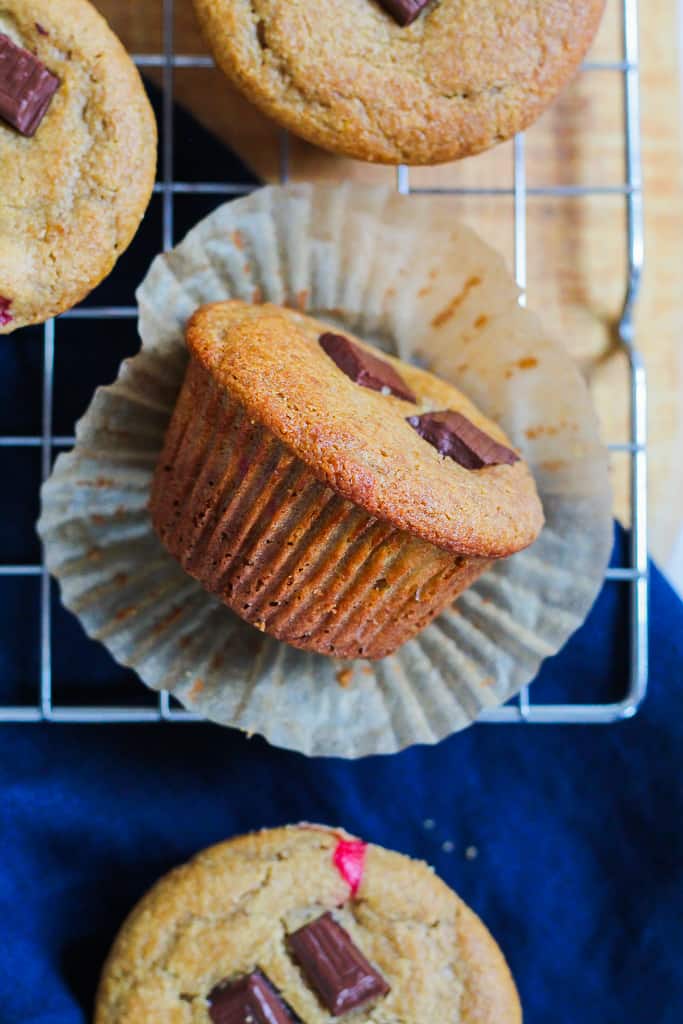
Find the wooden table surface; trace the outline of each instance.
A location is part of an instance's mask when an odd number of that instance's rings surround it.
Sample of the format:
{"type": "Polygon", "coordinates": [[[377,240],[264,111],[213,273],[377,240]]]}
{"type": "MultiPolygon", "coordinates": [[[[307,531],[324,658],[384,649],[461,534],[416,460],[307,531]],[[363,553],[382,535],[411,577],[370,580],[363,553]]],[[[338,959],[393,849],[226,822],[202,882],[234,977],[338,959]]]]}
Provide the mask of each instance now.
{"type": "MultiPolygon", "coordinates": [[[[676,9],[670,0],[650,0],[641,4],[642,114],[646,223],[646,273],[637,315],[637,344],[646,357],[649,380],[651,550],[664,562],[683,523],[683,461],[679,453],[683,435],[683,397],[681,363],[683,316],[683,212],[681,170],[681,125],[676,44],[676,9]]],[[[614,333],[625,291],[625,208],[622,196],[528,198],[528,302],[575,355],[589,380],[601,418],[605,441],[627,440],[628,423],[628,382],[626,361],[616,345],[614,333]]],[[[616,185],[624,181],[623,120],[623,78],[617,71],[585,71],[526,135],[528,184],[616,185]]],[[[205,125],[230,145],[264,182],[278,180],[278,129],[232,90],[220,72],[212,68],[175,71],[175,97],[205,125]]],[[[501,186],[512,183],[512,142],[460,163],[411,171],[411,184],[501,186]]],[[[161,0],[96,0],[131,53],[160,53],[162,46],[161,0]]],[[[292,179],[325,180],[395,181],[395,171],[331,156],[292,138],[290,172],[292,179]]],[[[511,267],[513,252],[512,202],[508,197],[453,197],[453,216],[468,222],[505,254],[511,267]]],[[[607,12],[589,59],[595,61],[621,60],[621,3],[608,0],[607,12]]],[[[175,52],[192,54],[208,52],[197,30],[190,0],[175,0],[175,52]]],[[[628,458],[617,454],[613,461],[616,513],[628,522],[628,458]]],[[[220,168],[206,168],[205,180],[220,180],[220,168]]],[[[159,71],[144,72],[160,81],[159,71]]]]}

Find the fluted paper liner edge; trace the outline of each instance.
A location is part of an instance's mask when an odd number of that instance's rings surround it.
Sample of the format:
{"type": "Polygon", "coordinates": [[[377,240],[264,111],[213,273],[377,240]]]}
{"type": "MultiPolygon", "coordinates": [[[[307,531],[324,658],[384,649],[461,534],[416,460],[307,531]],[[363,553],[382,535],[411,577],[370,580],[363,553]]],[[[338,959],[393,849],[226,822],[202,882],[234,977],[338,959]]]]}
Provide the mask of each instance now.
{"type": "Polygon", "coordinates": [[[123,363],[116,383],[99,389],[78,426],[75,450],[59,457],[43,489],[40,528],[50,572],[59,580],[63,604],[77,615],[89,635],[102,641],[117,660],[133,668],[152,690],[168,690],[188,708],[213,721],[265,736],[271,743],[312,755],[359,756],[393,752],[416,743],[433,743],[471,723],[483,711],[506,701],[535,676],[543,659],[557,652],[586,616],[600,588],[611,549],[612,529],[607,454],[599,439],[597,421],[585,383],[562,345],[547,335],[536,316],[518,305],[518,291],[501,259],[470,230],[454,221],[448,198],[404,197],[384,188],[293,186],[266,188],[221,207],[197,225],[175,250],[156,259],[139,290],[141,352],[123,363]],[[496,564],[420,635],[380,662],[342,662],[294,649],[245,624],[185,574],[156,538],[147,510],[151,479],[187,361],[183,334],[186,321],[200,304],[232,298],[287,304],[359,334],[455,383],[490,417],[500,422],[533,469],[546,514],[546,528],[531,549],[496,564]]]}

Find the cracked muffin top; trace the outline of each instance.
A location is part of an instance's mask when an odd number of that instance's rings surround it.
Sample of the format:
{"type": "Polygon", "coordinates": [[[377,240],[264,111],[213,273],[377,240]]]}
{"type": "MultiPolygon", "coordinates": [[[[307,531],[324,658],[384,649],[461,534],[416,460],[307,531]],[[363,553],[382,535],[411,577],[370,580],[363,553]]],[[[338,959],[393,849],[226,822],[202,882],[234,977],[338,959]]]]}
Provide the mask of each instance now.
{"type": "Polygon", "coordinates": [[[412,0],[350,0],[333,4],[326,0],[193,0],[205,37],[223,71],[256,106],[297,134],[322,147],[360,159],[385,163],[434,164],[474,154],[510,137],[534,120],[574,73],[589,46],[600,20],[605,0],[412,0]]]}
{"type": "Polygon", "coordinates": [[[156,123],[138,72],[103,18],[84,0],[3,0],[0,7],[0,166],[0,335],[55,315],[78,303],[109,271],[130,242],[145,212],[153,187],[156,163],[156,123]],[[32,135],[24,134],[12,122],[12,111],[35,102],[36,93],[30,94],[36,73],[48,76],[55,90],[32,135]]]}
{"type": "Polygon", "coordinates": [[[428,372],[390,356],[345,331],[340,335],[329,325],[298,312],[271,304],[253,305],[236,300],[204,306],[194,314],[187,327],[188,350],[250,417],[264,425],[335,491],[373,515],[455,554],[494,558],[505,557],[533,543],[543,525],[543,512],[530,469],[512,448],[502,428],[485,416],[459,389],[428,372]],[[476,430],[475,449],[483,438],[495,448],[491,460],[480,466],[470,449],[448,452],[450,422],[446,412],[460,416],[455,432],[476,430]]]}
{"type": "Polygon", "coordinates": [[[96,1005],[95,1024],[140,1024],[141,1020],[185,1024],[291,1024],[319,1024],[348,1019],[356,1024],[428,1024],[439,1020],[457,1024],[519,1024],[521,1016],[517,993],[502,953],[480,920],[425,864],[321,826],[302,825],[263,831],[211,847],[161,880],[134,909],[120,931],[104,969],[96,1005]]]}

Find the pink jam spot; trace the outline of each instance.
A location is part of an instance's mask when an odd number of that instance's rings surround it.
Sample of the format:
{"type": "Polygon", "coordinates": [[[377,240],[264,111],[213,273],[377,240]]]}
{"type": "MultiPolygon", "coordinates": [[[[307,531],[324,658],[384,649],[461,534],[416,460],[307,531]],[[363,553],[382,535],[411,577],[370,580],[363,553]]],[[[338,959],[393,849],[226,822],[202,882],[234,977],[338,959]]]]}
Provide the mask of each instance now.
{"type": "Polygon", "coordinates": [[[333,863],[351,890],[351,895],[355,897],[362,882],[367,844],[360,840],[339,840],[333,855],[333,863]]]}
{"type": "Polygon", "coordinates": [[[9,312],[12,302],[12,300],[0,296],[0,326],[4,326],[13,321],[13,317],[9,312]]]}

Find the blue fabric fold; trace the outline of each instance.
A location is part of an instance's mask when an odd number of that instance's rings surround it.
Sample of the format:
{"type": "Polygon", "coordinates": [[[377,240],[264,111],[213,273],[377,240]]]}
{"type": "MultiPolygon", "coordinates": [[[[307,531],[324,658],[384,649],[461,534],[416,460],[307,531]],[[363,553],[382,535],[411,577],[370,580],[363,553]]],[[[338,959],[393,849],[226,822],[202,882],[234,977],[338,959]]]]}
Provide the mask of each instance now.
{"type": "MultiPolygon", "coordinates": [[[[683,606],[656,568],[652,569],[651,632],[652,662],[649,695],[635,719],[606,727],[478,725],[432,748],[414,748],[394,756],[349,763],[332,759],[311,760],[209,725],[99,726],[6,726],[1,730],[0,803],[0,1020],[5,1024],[80,1024],[89,1020],[98,972],[117,929],[129,909],[157,877],[205,845],[246,830],[303,819],[342,825],[368,839],[425,859],[479,912],[505,951],[518,984],[528,1024],[678,1023],[683,1013],[683,704],[679,679],[683,656],[683,606]]],[[[535,701],[571,694],[576,680],[611,699],[623,668],[628,626],[624,584],[607,582],[587,622],[558,656],[546,662],[532,692],[535,701]]],[[[618,532],[613,565],[622,561],[625,536],[618,532]]]]}

